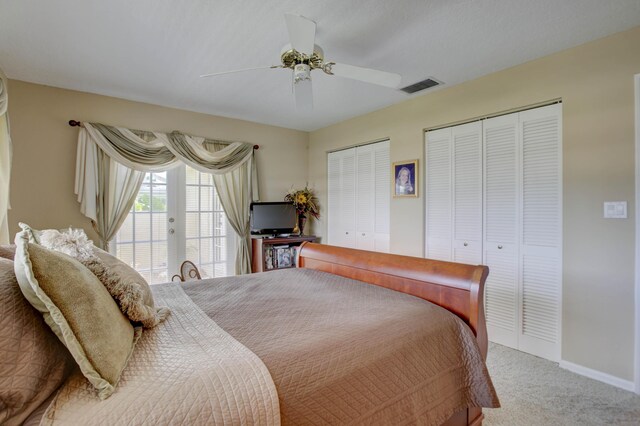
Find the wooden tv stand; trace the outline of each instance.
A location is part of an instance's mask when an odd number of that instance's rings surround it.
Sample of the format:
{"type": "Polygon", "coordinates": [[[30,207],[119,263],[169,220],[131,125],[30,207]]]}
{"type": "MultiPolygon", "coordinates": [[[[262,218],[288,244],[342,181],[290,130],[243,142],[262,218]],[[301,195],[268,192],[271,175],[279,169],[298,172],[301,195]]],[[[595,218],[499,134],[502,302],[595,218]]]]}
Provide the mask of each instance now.
{"type": "Polygon", "coordinates": [[[319,239],[315,236],[293,236],[289,237],[275,237],[271,238],[261,237],[252,237],[252,271],[253,273],[292,267],[296,267],[293,250],[289,253],[288,257],[290,264],[283,263],[288,266],[278,266],[277,261],[274,261],[274,254],[273,249],[282,246],[297,247],[305,241],[315,242],[319,239]],[[269,261],[269,253],[266,251],[271,251],[271,261],[269,261]]]}

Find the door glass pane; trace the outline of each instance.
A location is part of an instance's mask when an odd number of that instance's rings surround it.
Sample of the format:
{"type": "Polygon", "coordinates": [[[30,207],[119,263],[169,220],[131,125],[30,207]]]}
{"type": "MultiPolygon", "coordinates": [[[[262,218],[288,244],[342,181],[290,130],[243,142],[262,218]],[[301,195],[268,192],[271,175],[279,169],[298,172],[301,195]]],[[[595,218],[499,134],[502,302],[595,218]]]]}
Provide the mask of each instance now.
{"type": "Polygon", "coordinates": [[[213,210],[212,200],[214,193],[214,191],[208,190],[206,189],[207,187],[203,188],[201,188],[200,197],[201,200],[200,205],[200,211],[207,211],[209,212],[213,210]]]}
{"type": "Polygon", "coordinates": [[[199,220],[199,214],[196,212],[187,212],[185,218],[185,234],[187,238],[197,238],[199,235],[199,227],[200,229],[199,220]]]}
{"type": "Polygon", "coordinates": [[[116,249],[116,256],[121,260],[126,263],[130,265],[134,265],[133,250],[133,243],[120,243],[122,244],[117,244],[116,249]]]}
{"type": "Polygon", "coordinates": [[[212,216],[211,212],[200,213],[200,237],[212,237],[212,216]]]}
{"type": "Polygon", "coordinates": [[[189,184],[198,184],[199,182],[199,172],[194,169],[190,167],[186,169],[186,183],[189,184]]]}
{"type": "Polygon", "coordinates": [[[197,182],[196,184],[187,184],[186,191],[186,211],[199,211],[199,190],[197,182]]]}
{"type": "Polygon", "coordinates": [[[133,217],[132,215],[128,215],[121,227],[119,233],[122,242],[123,241],[133,241],[133,217]]]}
{"type": "Polygon", "coordinates": [[[167,241],[167,226],[168,222],[167,213],[156,213],[154,212],[152,216],[152,224],[151,228],[152,230],[152,237],[153,241],[167,241]]]}

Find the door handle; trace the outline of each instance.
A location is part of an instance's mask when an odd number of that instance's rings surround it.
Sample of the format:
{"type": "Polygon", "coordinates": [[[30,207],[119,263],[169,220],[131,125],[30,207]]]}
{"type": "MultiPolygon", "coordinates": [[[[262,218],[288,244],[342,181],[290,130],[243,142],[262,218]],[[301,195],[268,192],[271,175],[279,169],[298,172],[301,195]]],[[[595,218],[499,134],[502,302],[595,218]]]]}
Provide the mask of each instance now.
{"type": "Polygon", "coordinates": [[[502,245],[497,245],[499,246],[496,248],[501,249],[504,247],[502,245]]]}
{"type": "Polygon", "coordinates": [[[464,241],[463,246],[467,247],[469,245],[467,244],[469,243],[465,242],[464,241]]]}

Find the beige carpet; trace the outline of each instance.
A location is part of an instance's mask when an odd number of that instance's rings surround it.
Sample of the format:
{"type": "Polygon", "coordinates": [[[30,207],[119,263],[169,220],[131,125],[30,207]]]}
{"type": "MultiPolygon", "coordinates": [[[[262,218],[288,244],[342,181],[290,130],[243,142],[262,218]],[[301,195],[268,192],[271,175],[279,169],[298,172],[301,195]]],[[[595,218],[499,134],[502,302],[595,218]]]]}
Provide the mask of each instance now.
{"type": "Polygon", "coordinates": [[[550,425],[555,426],[578,425],[640,425],[640,396],[633,393],[581,376],[558,367],[558,364],[495,344],[490,344],[487,363],[492,378],[502,405],[500,409],[482,409],[486,416],[483,424],[488,426],[501,425],[515,426],[524,425],[550,425]]]}

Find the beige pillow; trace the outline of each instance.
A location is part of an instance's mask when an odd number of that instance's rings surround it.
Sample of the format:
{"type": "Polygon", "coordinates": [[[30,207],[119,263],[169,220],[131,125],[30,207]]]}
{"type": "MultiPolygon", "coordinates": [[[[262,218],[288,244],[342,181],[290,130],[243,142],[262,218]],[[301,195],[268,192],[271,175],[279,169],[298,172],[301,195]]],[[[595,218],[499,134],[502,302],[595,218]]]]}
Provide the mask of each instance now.
{"type": "Polygon", "coordinates": [[[107,252],[96,247],[94,247],[94,254],[101,259],[110,270],[120,276],[122,280],[133,282],[139,285],[143,293],[145,304],[153,308],[155,306],[154,301],[150,287],[146,280],[134,269],[126,263],[107,252]]]}
{"type": "Polygon", "coordinates": [[[121,312],[109,293],[95,275],[76,260],[68,256],[29,242],[29,232],[24,230],[16,235],[16,255],[14,263],[17,280],[24,295],[31,304],[43,314],[45,321],[69,350],[84,375],[98,391],[98,395],[102,400],[112,394],[128,361],[139,333],[121,312]]]}
{"type": "MultiPolygon", "coordinates": [[[[141,284],[135,281],[136,277],[142,280],[150,298],[150,290],[146,282],[137,272],[127,275],[129,267],[123,271],[123,276],[110,267],[99,257],[95,253],[95,247],[83,231],[70,229],[62,232],[54,229],[43,230],[39,236],[40,244],[45,247],[68,255],[77,260],[91,271],[102,283],[118,305],[120,309],[132,322],[141,324],[146,328],[153,328],[165,319],[169,313],[169,308],[160,308],[156,309],[153,305],[153,298],[150,299],[151,307],[145,302],[145,293],[141,284]]],[[[114,262],[112,257],[108,256],[116,268],[121,267],[125,263],[118,261],[114,262]]]]}
{"type": "Polygon", "coordinates": [[[61,385],[74,367],[73,359],[59,340],[44,322],[42,315],[30,305],[21,293],[14,271],[14,261],[0,258],[0,425],[19,425],[61,385]]]}
{"type": "Polygon", "coordinates": [[[0,245],[0,258],[4,258],[13,261],[13,260],[15,256],[15,245],[0,245]]]}
{"type": "Polygon", "coordinates": [[[109,292],[124,314],[135,324],[141,324],[146,328],[153,328],[165,319],[171,313],[167,307],[155,308],[152,294],[149,285],[141,275],[127,264],[106,252],[94,246],[82,229],[68,229],[59,231],[55,229],[36,230],[23,223],[19,223],[23,230],[27,232],[30,241],[44,246],[49,249],[61,252],[75,258],[95,274],[109,292]]]}

